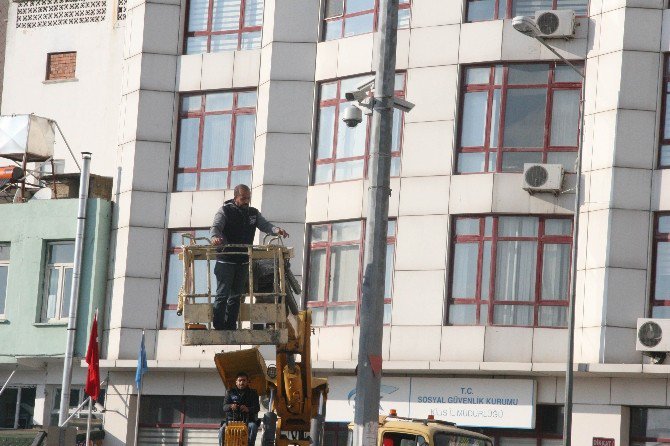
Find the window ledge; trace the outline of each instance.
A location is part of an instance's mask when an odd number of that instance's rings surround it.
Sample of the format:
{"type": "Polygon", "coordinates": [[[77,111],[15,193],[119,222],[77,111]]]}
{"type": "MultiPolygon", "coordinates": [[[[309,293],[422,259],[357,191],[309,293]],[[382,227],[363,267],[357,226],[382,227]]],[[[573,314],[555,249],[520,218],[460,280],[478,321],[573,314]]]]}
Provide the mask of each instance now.
{"type": "Polygon", "coordinates": [[[66,326],[69,324],[66,322],[40,322],[36,323],[33,323],[33,326],[39,327],[50,326],[66,326]]]}
{"type": "Polygon", "coordinates": [[[64,83],[73,82],[77,82],[80,80],[77,78],[73,78],[69,79],[63,79],[49,80],[45,80],[41,82],[44,84],[51,84],[64,83]]]}
{"type": "Polygon", "coordinates": [[[3,317],[0,317],[0,324],[5,324],[9,323],[9,320],[3,317]]]}

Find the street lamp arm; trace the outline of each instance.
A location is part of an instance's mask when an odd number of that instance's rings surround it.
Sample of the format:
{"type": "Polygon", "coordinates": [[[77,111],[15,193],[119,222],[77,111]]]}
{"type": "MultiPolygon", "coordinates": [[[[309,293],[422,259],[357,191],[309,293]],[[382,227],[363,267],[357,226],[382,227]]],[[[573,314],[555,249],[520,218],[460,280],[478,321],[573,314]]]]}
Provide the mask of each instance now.
{"type": "Polygon", "coordinates": [[[585,74],[563,56],[559,53],[552,46],[548,45],[542,37],[538,36],[531,36],[538,41],[555,55],[564,63],[571,67],[582,79],[585,79],[585,74]]]}

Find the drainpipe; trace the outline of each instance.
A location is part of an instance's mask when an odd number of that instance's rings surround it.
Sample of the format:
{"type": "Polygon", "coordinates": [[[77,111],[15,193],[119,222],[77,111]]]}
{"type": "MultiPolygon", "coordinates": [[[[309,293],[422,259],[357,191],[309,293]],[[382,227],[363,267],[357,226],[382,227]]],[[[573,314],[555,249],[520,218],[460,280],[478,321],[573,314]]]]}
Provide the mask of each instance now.
{"type": "Polygon", "coordinates": [[[72,367],[77,318],[77,312],[82,264],[83,246],[85,230],[87,198],[88,199],[91,152],[82,152],[83,165],[81,171],[79,189],[79,203],[78,207],[74,262],[67,331],[67,341],[63,369],[63,373],[59,414],[59,426],[62,430],[68,417],[68,411],[70,399],[70,394],[72,367]]]}

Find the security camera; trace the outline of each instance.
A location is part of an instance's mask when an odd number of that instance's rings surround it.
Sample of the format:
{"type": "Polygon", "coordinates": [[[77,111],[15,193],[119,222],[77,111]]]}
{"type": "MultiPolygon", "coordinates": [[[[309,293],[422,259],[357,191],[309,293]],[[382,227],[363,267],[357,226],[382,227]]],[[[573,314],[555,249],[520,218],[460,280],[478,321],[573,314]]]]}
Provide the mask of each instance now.
{"type": "Polygon", "coordinates": [[[343,115],[342,119],[348,127],[353,128],[363,121],[362,120],[363,114],[361,109],[353,105],[350,105],[344,109],[343,115]]]}
{"type": "Polygon", "coordinates": [[[519,32],[526,35],[531,37],[535,37],[541,35],[541,31],[540,30],[535,22],[534,18],[527,16],[515,16],[512,21],[512,26],[519,32]]]}
{"type": "Polygon", "coordinates": [[[373,76],[367,78],[355,86],[356,90],[350,91],[345,93],[345,98],[349,101],[356,101],[360,102],[367,98],[369,93],[374,87],[375,81],[375,77],[373,76]]]}
{"type": "Polygon", "coordinates": [[[403,99],[394,96],[394,100],[393,107],[403,112],[407,112],[411,111],[414,107],[416,105],[412,103],[403,99]]]}

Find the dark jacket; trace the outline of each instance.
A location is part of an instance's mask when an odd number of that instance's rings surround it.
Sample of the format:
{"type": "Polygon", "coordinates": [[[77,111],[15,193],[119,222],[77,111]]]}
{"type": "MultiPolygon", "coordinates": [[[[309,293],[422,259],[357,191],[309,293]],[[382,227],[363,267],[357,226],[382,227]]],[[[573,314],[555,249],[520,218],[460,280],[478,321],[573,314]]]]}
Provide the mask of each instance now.
{"type": "Polygon", "coordinates": [[[257,393],[254,389],[248,388],[241,390],[235,387],[228,391],[225,397],[223,408],[226,421],[256,421],[258,417],[258,413],[260,409],[259,397],[257,393]],[[239,410],[235,411],[231,410],[231,404],[243,405],[249,407],[248,417],[246,420],[247,414],[239,410]]]}
{"type": "MultiPolygon", "coordinates": [[[[257,228],[266,233],[274,233],[275,227],[264,218],[256,208],[250,207],[245,209],[239,207],[235,204],[233,199],[225,202],[223,206],[216,213],[210,232],[211,236],[222,238],[224,244],[252,244],[255,236],[255,232],[257,228]]],[[[246,256],[238,255],[221,255],[218,260],[236,263],[246,263],[248,260],[246,256]]],[[[243,252],[245,248],[223,248],[221,252],[243,252]]]]}

